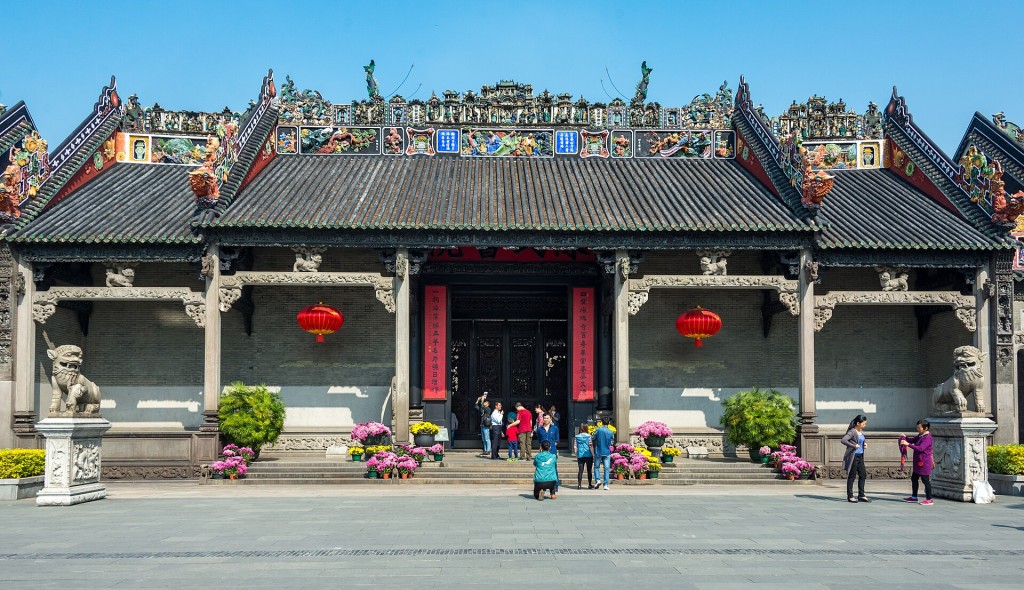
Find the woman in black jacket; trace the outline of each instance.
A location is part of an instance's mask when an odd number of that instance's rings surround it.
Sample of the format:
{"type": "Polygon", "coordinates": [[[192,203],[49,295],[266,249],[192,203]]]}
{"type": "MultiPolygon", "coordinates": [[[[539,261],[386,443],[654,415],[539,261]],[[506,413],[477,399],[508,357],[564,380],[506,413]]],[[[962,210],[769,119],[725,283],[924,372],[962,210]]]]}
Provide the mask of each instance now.
{"type": "Polygon", "coordinates": [[[847,483],[847,495],[849,503],[870,502],[865,493],[864,487],[867,474],[864,462],[864,451],[866,443],[863,431],[867,423],[867,417],[863,415],[858,415],[850,423],[848,431],[841,441],[847,448],[843,460],[844,469],[848,472],[847,483]],[[858,487],[858,494],[856,499],[853,495],[853,482],[856,475],[858,487]]]}

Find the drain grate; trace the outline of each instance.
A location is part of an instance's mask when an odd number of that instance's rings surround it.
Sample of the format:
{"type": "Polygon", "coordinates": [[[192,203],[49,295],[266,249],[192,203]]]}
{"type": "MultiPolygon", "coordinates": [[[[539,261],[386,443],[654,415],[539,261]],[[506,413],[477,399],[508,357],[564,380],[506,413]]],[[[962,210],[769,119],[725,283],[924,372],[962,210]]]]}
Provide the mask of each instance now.
{"type": "Polygon", "coordinates": [[[410,557],[445,556],[592,555],[596,556],[641,555],[684,556],[688,555],[789,556],[904,556],[1017,557],[1024,556],[1024,550],[920,549],[798,549],[714,548],[688,547],[684,548],[549,548],[528,548],[462,549],[456,548],[414,549],[351,549],[331,548],[302,550],[202,551],[106,552],[62,553],[0,553],[0,560],[74,560],[107,559],[142,560],[151,559],[234,558],[279,558],[284,559],[330,557],[379,557],[402,556],[410,557]]]}

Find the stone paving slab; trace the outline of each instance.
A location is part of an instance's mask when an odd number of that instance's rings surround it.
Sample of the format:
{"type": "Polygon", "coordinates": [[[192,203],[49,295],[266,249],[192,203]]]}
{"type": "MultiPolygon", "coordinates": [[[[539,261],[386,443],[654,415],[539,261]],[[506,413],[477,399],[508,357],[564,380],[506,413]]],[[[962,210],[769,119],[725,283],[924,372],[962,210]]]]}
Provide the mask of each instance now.
{"type": "Polygon", "coordinates": [[[0,588],[174,588],[189,587],[310,588],[400,587],[439,588],[480,587],[481,580],[517,576],[516,590],[619,586],[667,588],[930,588],[1020,588],[1024,579],[1024,500],[1000,497],[996,504],[981,506],[940,501],[930,508],[898,501],[907,493],[905,482],[868,482],[873,503],[852,505],[844,501],[842,483],[787,490],[757,488],[615,487],[607,491],[563,489],[557,500],[536,501],[520,487],[392,486],[378,489],[320,486],[229,487],[178,483],[112,484],[109,499],[71,507],[38,508],[29,500],[0,503],[0,588]]]}

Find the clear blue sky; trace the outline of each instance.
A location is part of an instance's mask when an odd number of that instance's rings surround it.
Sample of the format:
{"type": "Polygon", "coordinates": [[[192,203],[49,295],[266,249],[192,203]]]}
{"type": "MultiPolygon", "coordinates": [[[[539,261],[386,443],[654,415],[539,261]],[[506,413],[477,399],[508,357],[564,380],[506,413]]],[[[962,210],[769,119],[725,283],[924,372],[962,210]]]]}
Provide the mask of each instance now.
{"type": "Polygon", "coordinates": [[[715,91],[724,79],[735,90],[740,74],[746,75],[754,99],[773,115],[813,94],[844,100],[862,113],[870,99],[884,107],[895,84],[918,122],[946,152],[954,151],[973,113],[1005,111],[1008,118],[1024,125],[1024,78],[1022,74],[1024,2],[900,1],[821,2],[723,1],[636,2],[629,0],[474,2],[433,1],[251,2],[107,2],[58,0],[53,2],[4,2],[5,73],[0,79],[0,102],[10,105],[25,99],[43,135],[54,147],[87,115],[103,84],[115,73],[121,96],[137,93],[144,107],[156,102],[169,109],[218,110],[226,105],[240,111],[258,92],[262,75],[272,67],[280,84],[289,73],[299,88],[318,88],[333,103],[365,98],[362,66],[375,58],[381,91],[390,94],[415,65],[400,94],[426,99],[432,91],[475,89],[503,78],[532,83],[534,87],[607,101],[601,80],[612,94],[604,68],[627,98],[632,95],[642,59],[654,68],[648,96],[666,106],[684,106],[696,94],[715,91]]]}

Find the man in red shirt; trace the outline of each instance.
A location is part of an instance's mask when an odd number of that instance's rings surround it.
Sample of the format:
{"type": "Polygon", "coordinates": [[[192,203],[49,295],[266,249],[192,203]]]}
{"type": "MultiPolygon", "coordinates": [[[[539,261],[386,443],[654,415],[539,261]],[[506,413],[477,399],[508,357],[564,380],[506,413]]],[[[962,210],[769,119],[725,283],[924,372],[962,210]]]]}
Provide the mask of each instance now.
{"type": "Polygon", "coordinates": [[[518,422],[517,429],[518,433],[520,458],[524,460],[528,460],[532,459],[532,440],[533,436],[532,421],[532,415],[530,411],[525,408],[521,402],[516,404],[518,422]]]}

